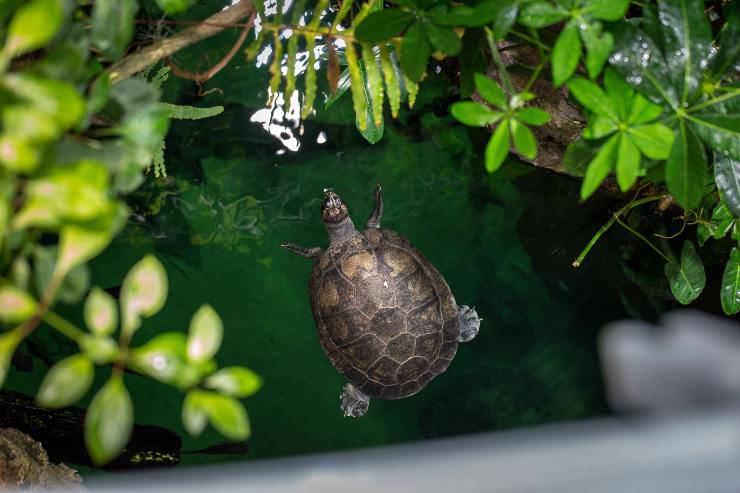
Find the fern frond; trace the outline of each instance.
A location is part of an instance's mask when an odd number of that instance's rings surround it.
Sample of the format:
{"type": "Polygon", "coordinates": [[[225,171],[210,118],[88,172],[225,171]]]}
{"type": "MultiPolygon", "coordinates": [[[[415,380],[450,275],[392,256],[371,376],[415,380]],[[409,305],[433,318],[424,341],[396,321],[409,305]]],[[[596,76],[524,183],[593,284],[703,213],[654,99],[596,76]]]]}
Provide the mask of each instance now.
{"type": "Polygon", "coordinates": [[[408,102],[409,108],[413,108],[419,88],[418,84],[410,79],[404,74],[404,81],[408,96],[408,102]]]}
{"type": "Polygon", "coordinates": [[[315,45],[315,39],[312,37],[306,37],[306,48],[308,52],[308,57],[304,83],[305,83],[304,94],[305,94],[303,108],[301,114],[301,118],[306,119],[312,111],[317,91],[317,80],[315,66],[316,58],[314,53],[315,45]]]}
{"type": "Polygon", "coordinates": [[[251,61],[256,58],[259,51],[263,44],[266,30],[261,30],[258,34],[256,38],[249,45],[244,51],[245,55],[247,61],[251,61]]]}
{"type": "Polygon", "coordinates": [[[171,72],[171,67],[165,65],[150,79],[149,83],[155,87],[160,88],[165,81],[169,78],[170,70],[171,72]]]}
{"type": "Polygon", "coordinates": [[[350,87],[352,95],[354,109],[357,119],[359,129],[362,131],[366,130],[367,126],[366,118],[367,102],[365,95],[365,90],[364,83],[362,79],[361,71],[355,50],[354,44],[348,43],[345,50],[345,54],[348,66],[350,77],[350,87]]]}
{"type": "Polygon", "coordinates": [[[329,4],[329,0],[319,0],[319,1],[314,10],[312,18],[310,22],[307,27],[312,30],[316,30],[318,28],[321,21],[321,16],[322,12],[326,10],[329,4]]]}
{"type": "Polygon", "coordinates": [[[343,0],[339,11],[335,17],[332,23],[331,27],[331,31],[334,32],[344,19],[350,11],[353,4],[353,0],[343,0]]]}
{"type": "Polygon", "coordinates": [[[277,93],[281,84],[282,74],[281,70],[282,56],[282,45],[279,32],[275,31],[274,35],[273,60],[270,66],[269,71],[272,76],[271,77],[269,85],[271,92],[270,97],[271,101],[268,101],[268,105],[272,105],[272,99],[277,97],[277,93]]]}
{"type": "Polygon", "coordinates": [[[166,169],[164,161],[165,140],[166,139],[162,138],[158,145],[153,149],[152,158],[152,164],[154,171],[155,177],[166,177],[167,175],[166,169]]]}
{"type": "Polygon", "coordinates": [[[287,51],[287,66],[285,92],[285,105],[286,111],[290,104],[290,99],[295,89],[296,78],[295,73],[295,67],[299,34],[294,32],[288,42],[287,51]]]}
{"type": "Polygon", "coordinates": [[[396,75],[396,69],[390,56],[390,53],[386,46],[380,44],[380,61],[389,102],[393,118],[397,117],[400,106],[401,96],[400,83],[396,75]]]}
{"type": "Polygon", "coordinates": [[[375,53],[371,44],[362,44],[362,54],[372,107],[372,111],[375,125],[379,126],[382,122],[384,93],[383,88],[383,84],[378,63],[375,57],[375,53]]]}
{"type": "Polygon", "coordinates": [[[203,107],[205,108],[197,107],[176,105],[168,103],[160,103],[160,108],[164,110],[168,118],[177,119],[197,120],[218,115],[224,111],[224,106],[203,107]]]}

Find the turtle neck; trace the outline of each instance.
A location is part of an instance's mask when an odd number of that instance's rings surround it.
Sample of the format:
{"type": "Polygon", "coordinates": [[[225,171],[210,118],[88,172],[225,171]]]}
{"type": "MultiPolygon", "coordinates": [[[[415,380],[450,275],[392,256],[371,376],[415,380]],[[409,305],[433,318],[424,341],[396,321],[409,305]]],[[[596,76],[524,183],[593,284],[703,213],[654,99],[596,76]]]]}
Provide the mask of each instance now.
{"type": "Polygon", "coordinates": [[[342,243],[356,234],[357,232],[351,219],[347,216],[344,220],[337,224],[325,223],[326,228],[329,235],[330,242],[330,246],[334,247],[338,246],[342,243]]]}

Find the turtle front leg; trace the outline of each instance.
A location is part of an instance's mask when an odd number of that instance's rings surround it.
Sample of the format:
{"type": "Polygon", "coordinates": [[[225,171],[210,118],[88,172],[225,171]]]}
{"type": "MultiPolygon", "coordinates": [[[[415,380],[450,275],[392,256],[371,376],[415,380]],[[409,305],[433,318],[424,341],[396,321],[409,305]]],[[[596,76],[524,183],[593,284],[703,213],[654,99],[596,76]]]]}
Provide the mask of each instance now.
{"type": "Polygon", "coordinates": [[[345,417],[359,417],[365,414],[369,405],[369,397],[355,387],[350,383],[346,383],[340,396],[341,405],[340,405],[345,417]]]}
{"type": "Polygon", "coordinates": [[[316,258],[321,255],[324,251],[324,249],[320,247],[316,247],[310,248],[302,247],[292,243],[282,243],[280,246],[300,256],[311,259],[316,258]]]}
{"type": "Polygon", "coordinates": [[[383,211],[383,202],[381,194],[381,187],[379,183],[375,190],[375,207],[373,211],[368,219],[366,223],[366,228],[376,227],[380,227],[380,221],[382,217],[383,211]]]}
{"type": "Polygon", "coordinates": [[[458,316],[460,320],[461,332],[459,338],[459,342],[467,342],[474,338],[478,333],[481,319],[473,308],[468,307],[467,305],[462,305],[458,311],[458,316]]]}

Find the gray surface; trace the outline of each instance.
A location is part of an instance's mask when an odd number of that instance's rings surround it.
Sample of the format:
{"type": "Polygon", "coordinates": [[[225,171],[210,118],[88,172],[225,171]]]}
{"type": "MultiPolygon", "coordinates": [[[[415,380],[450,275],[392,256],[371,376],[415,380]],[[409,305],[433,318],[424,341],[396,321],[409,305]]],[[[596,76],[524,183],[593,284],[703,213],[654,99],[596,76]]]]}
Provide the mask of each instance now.
{"type": "Polygon", "coordinates": [[[180,492],[346,492],[410,492],[414,491],[467,492],[651,492],[740,492],[740,420],[736,411],[688,416],[674,416],[657,420],[604,420],[420,442],[411,444],[354,451],[217,466],[182,468],[159,472],[109,475],[86,484],[93,491],[180,492]]]}

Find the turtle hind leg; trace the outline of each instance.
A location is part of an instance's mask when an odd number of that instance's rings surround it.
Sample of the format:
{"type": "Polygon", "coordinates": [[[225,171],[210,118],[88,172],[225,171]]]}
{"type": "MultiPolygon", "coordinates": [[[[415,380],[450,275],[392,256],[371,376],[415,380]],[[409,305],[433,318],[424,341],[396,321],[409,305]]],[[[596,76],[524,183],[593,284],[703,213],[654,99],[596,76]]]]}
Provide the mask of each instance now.
{"type": "Polygon", "coordinates": [[[352,383],[347,383],[343,388],[340,398],[341,403],[340,405],[345,417],[359,417],[365,414],[369,405],[369,397],[351,384],[352,383]]]}
{"type": "Polygon", "coordinates": [[[459,338],[459,342],[467,342],[474,338],[479,332],[481,318],[479,317],[474,308],[471,308],[466,305],[464,305],[459,308],[458,315],[460,322],[461,332],[459,338]]]}

